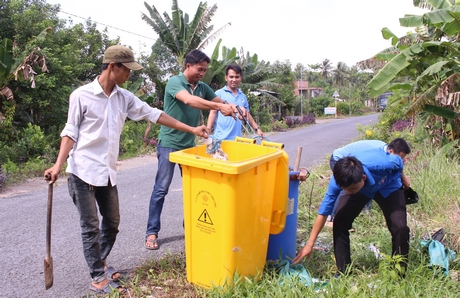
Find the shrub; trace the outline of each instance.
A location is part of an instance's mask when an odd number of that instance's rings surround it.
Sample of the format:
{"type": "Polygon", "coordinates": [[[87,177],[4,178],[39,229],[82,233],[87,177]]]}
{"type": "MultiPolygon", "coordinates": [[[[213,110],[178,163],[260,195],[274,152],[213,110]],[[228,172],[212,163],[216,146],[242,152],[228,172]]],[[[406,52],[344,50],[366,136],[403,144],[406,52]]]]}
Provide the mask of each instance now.
{"type": "Polygon", "coordinates": [[[316,123],[316,119],[314,114],[312,113],[310,113],[306,115],[303,115],[301,122],[301,124],[312,124],[316,123]]]}
{"type": "Polygon", "coordinates": [[[410,128],[411,124],[411,120],[409,119],[400,119],[396,121],[392,124],[391,130],[392,132],[397,131],[401,132],[402,131],[407,128],[410,128]]]}
{"type": "Polygon", "coordinates": [[[400,137],[406,139],[408,142],[416,140],[413,131],[412,133],[411,119],[406,118],[403,110],[401,106],[387,106],[384,112],[379,115],[378,122],[372,125],[367,125],[363,126],[359,125],[357,128],[361,135],[362,139],[376,139],[381,140],[388,143],[395,138],[400,137]]]}
{"type": "MultiPolygon", "coordinates": [[[[140,151],[144,150],[143,146],[144,142],[144,136],[147,126],[147,122],[143,121],[137,122],[128,120],[125,124],[120,139],[120,145],[119,152],[120,156],[125,155],[128,157],[131,156],[138,155],[140,151]]],[[[150,145],[146,150],[150,150],[156,148],[160,125],[152,123],[150,132],[146,139],[148,145],[150,145]]]]}
{"type": "Polygon", "coordinates": [[[311,113],[312,113],[316,116],[320,116],[324,115],[324,108],[329,106],[329,105],[333,103],[333,99],[332,98],[328,96],[323,95],[321,96],[315,97],[310,99],[309,102],[310,100],[311,113]]]}
{"type": "Polygon", "coordinates": [[[316,116],[312,113],[310,113],[306,115],[301,116],[303,117],[297,116],[286,116],[286,125],[290,128],[294,127],[298,125],[310,124],[314,124],[316,122],[315,117],[316,116]]]}
{"type": "Polygon", "coordinates": [[[0,190],[1,190],[4,184],[7,180],[8,179],[8,175],[3,173],[3,168],[0,168],[0,190]]]}
{"type": "Polygon", "coordinates": [[[337,105],[337,110],[338,114],[347,115],[361,115],[363,114],[362,109],[363,111],[365,107],[363,103],[359,100],[349,100],[351,101],[343,102],[338,102],[337,105]]]}
{"type": "Polygon", "coordinates": [[[263,131],[265,132],[268,131],[274,131],[279,132],[286,131],[286,130],[288,127],[288,125],[284,122],[280,120],[275,120],[269,125],[264,125],[263,127],[263,131]],[[268,128],[266,129],[264,129],[264,128],[268,128]]]}
{"type": "Polygon", "coordinates": [[[49,146],[46,138],[44,133],[39,126],[29,123],[28,122],[28,126],[23,130],[21,134],[21,138],[19,141],[19,146],[25,148],[27,152],[27,157],[34,157],[38,156],[43,155],[45,151],[49,146]]]}

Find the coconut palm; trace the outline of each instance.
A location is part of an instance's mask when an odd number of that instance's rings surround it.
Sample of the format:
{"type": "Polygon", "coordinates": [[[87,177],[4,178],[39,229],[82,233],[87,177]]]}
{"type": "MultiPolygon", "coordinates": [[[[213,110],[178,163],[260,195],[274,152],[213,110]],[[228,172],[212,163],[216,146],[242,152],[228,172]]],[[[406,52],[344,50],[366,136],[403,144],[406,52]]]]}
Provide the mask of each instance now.
{"type": "Polygon", "coordinates": [[[328,59],[324,59],[320,65],[320,73],[324,80],[327,80],[331,74],[332,68],[332,62],[328,59]]]}
{"type": "Polygon", "coordinates": [[[162,17],[154,5],[151,6],[144,1],[144,4],[148,11],[150,16],[142,13],[142,19],[148,23],[154,30],[158,34],[160,39],[177,59],[180,66],[183,66],[183,62],[188,52],[194,49],[202,50],[220,34],[231,23],[228,23],[213,33],[214,26],[209,24],[217,9],[216,3],[210,7],[207,6],[207,2],[200,2],[194,17],[189,23],[189,15],[185,13],[179,8],[177,0],[172,0],[172,12],[170,17],[165,11],[162,17]]]}
{"type": "Polygon", "coordinates": [[[337,68],[333,70],[333,75],[334,83],[338,86],[344,86],[345,81],[349,75],[349,69],[347,65],[343,62],[338,62],[337,67],[337,68]]]}

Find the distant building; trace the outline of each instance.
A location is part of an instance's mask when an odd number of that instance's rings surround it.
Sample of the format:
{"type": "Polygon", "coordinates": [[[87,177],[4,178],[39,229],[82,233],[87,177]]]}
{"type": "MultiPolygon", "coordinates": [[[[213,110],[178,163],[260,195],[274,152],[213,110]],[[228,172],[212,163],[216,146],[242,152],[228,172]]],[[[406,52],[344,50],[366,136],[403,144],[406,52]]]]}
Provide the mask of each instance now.
{"type": "Polygon", "coordinates": [[[302,95],[303,96],[308,99],[309,98],[313,98],[324,94],[323,93],[324,88],[316,87],[309,87],[308,81],[302,81],[298,80],[296,81],[295,82],[295,87],[294,92],[296,96],[302,95]]]}

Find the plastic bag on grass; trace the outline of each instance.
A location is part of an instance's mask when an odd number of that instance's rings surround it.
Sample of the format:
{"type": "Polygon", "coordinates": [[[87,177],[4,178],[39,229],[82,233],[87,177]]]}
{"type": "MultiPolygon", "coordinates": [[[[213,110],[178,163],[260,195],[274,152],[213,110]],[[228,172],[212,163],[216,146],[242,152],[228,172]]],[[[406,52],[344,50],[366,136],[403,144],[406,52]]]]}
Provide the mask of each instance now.
{"type": "Polygon", "coordinates": [[[420,243],[422,247],[428,248],[428,252],[430,257],[430,266],[439,266],[442,268],[445,275],[449,275],[449,263],[453,261],[456,257],[456,252],[450,249],[445,247],[442,243],[436,240],[421,240],[420,243]]]}
{"type": "Polygon", "coordinates": [[[307,271],[304,266],[299,264],[293,265],[287,260],[282,260],[277,263],[272,265],[278,272],[279,276],[281,277],[279,283],[282,286],[286,282],[291,282],[294,280],[298,280],[305,286],[310,286],[315,285],[315,291],[322,291],[324,286],[327,285],[327,282],[323,282],[315,278],[311,278],[310,274],[307,271]]]}

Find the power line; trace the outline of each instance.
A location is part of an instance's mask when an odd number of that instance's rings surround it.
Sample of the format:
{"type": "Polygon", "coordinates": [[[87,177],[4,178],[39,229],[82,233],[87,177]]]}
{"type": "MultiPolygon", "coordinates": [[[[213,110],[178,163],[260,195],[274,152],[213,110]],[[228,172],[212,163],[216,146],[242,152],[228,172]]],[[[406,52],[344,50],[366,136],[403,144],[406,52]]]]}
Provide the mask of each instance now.
{"type": "MultiPolygon", "coordinates": [[[[99,22],[91,20],[91,22],[98,24],[115,29],[121,31],[134,35],[142,37],[148,39],[152,40],[156,40],[156,39],[146,36],[136,33],[119,28],[109,25],[99,22]]],[[[61,10],[62,13],[75,17],[80,18],[84,20],[86,20],[88,19],[71,13],[66,12],[61,10]]]]}

